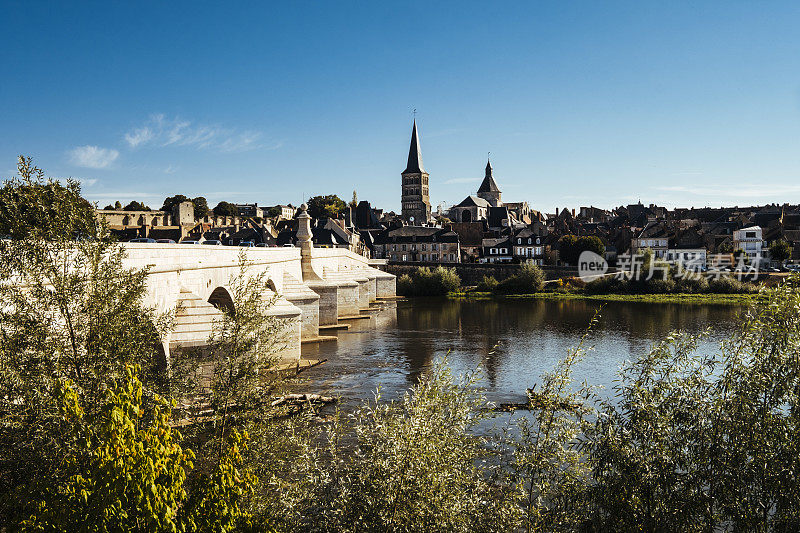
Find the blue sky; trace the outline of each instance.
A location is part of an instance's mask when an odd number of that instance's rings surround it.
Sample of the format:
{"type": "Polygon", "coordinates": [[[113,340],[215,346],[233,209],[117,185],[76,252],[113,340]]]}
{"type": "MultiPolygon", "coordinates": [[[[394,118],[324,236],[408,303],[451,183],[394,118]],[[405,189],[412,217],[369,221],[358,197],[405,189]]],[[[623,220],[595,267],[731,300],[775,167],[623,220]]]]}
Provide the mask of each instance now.
{"type": "Polygon", "coordinates": [[[455,203],[478,188],[488,151],[505,201],[527,200],[533,208],[551,213],[556,206],[615,206],[640,200],[670,206],[733,205],[800,201],[800,8],[797,2],[387,2],[0,2],[0,171],[5,178],[13,174],[17,154],[29,155],[52,176],[81,178],[87,198],[100,204],[137,199],[157,208],[168,194],[204,195],[212,202],[299,203],[304,195],[337,194],[348,200],[354,191],[380,208],[399,210],[400,176],[406,161],[413,108],[417,109],[425,167],[430,173],[432,203],[455,203]]]}

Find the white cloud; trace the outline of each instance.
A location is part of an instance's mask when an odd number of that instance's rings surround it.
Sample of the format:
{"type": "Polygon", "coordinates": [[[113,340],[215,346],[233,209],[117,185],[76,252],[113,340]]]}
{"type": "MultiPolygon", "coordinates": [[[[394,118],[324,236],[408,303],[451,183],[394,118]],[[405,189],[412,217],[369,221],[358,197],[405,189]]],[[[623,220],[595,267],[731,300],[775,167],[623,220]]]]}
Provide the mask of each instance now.
{"type": "Polygon", "coordinates": [[[118,158],[119,152],[114,149],[101,148],[97,146],[89,145],[74,148],[69,153],[71,162],[76,165],[81,167],[99,169],[106,168],[118,158]]]}
{"type": "MultiPolygon", "coordinates": [[[[169,118],[162,114],[155,114],[150,116],[144,124],[126,133],[123,138],[131,148],[146,146],[164,147],[169,146],[187,146],[199,149],[210,149],[225,153],[240,152],[263,148],[259,143],[262,133],[255,131],[238,131],[233,129],[210,125],[195,125],[190,121],[177,118],[169,118]]],[[[267,149],[276,149],[280,147],[279,143],[267,149]]]]}
{"type": "Polygon", "coordinates": [[[135,129],[130,132],[126,133],[124,137],[126,142],[133,148],[134,148],[149,141],[153,138],[153,133],[151,129],[147,127],[144,127],[135,129]]]}

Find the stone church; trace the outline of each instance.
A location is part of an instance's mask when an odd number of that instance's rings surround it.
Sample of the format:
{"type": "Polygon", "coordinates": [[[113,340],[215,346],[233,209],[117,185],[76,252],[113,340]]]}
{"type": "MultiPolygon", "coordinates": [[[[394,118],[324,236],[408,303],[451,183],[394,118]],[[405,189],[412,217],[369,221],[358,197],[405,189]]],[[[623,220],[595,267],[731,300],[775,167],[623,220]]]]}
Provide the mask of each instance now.
{"type": "MultiPolygon", "coordinates": [[[[518,224],[530,223],[530,211],[527,202],[502,203],[502,194],[494,178],[491,163],[487,160],[485,175],[476,195],[469,195],[460,203],[450,208],[448,215],[452,222],[465,223],[486,221],[490,227],[513,227],[518,224]]],[[[429,192],[429,175],[424,169],[417,126],[414,119],[406,169],[401,173],[402,179],[402,219],[407,225],[418,226],[429,224],[432,219],[429,192]]]]}
{"type": "Polygon", "coordinates": [[[429,174],[424,170],[418,133],[417,126],[414,120],[406,170],[402,171],[402,192],[401,196],[402,204],[401,214],[404,221],[411,225],[424,225],[431,221],[431,207],[429,195],[429,174]]]}

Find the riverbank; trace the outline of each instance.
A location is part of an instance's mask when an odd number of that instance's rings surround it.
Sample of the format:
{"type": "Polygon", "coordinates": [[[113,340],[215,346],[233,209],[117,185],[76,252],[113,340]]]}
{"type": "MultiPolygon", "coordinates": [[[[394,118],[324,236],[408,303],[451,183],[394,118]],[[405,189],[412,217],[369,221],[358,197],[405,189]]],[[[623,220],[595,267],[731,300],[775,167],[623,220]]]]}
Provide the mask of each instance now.
{"type": "Polygon", "coordinates": [[[576,300],[655,303],[709,305],[748,305],[758,298],[758,294],[723,294],[689,293],[643,294],[587,294],[579,292],[554,292],[540,292],[531,294],[507,295],[502,295],[486,292],[450,292],[447,297],[453,299],[487,300],[494,299],[518,299],[561,300],[576,300]]]}

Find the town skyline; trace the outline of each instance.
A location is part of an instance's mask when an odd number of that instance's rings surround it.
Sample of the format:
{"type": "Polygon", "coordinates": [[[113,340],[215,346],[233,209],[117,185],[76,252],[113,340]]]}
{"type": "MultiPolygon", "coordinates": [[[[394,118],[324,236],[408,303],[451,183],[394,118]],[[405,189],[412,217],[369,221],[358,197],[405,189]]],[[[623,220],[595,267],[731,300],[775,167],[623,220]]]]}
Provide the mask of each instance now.
{"type": "Polygon", "coordinates": [[[0,63],[10,82],[0,85],[4,106],[0,136],[0,172],[10,177],[18,154],[30,155],[55,176],[82,179],[86,196],[101,205],[119,199],[154,204],[170,194],[204,195],[212,202],[300,203],[304,196],[335,193],[348,200],[353,189],[377,206],[400,212],[400,180],[414,108],[423,146],[432,207],[454,204],[479,186],[487,152],[491,152],[497,183],[508,194],[546,213],[558,206],[596,205],[607,209],[638,201],[673,207],[800,203],[800,69],[799,6],[783,1],[764,6],[715,2],[681,6],[577,3],[571,6],[515,6],[514,10],[475,4],[356,6],[252,6],[233,11],[221,6],[157,5],[52,5],[6,2],[1,27],[6,40],[0,63]]]}

